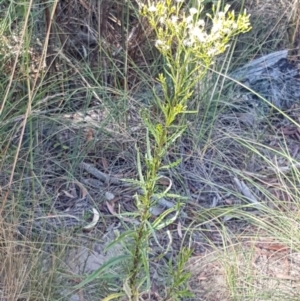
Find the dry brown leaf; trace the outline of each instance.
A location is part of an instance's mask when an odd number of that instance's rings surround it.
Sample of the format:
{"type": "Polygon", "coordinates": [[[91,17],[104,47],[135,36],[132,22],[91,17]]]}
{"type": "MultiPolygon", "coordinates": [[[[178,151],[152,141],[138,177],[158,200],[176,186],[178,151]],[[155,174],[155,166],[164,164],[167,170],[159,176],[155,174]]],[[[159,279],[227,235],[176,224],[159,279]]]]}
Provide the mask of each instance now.
{"type": "Polygon", "coordinates": [[[108,202],[106,202],[107,207],[109,211],[112,215],[117,217],[125,221],[135,224],[139,224],[140,223],[136,220],[124,217],[125,216],[119,216],[121,215],[117,214],[112,205],[108,202]]]}
{"type": "Polygon", "coordinates": [[[88,129],[86,137],[86,141],[89,142],[93,140],[94,138],[94,134],[92,129],[88,129]]]}
{"type": "Polygon", "coordinates": [[[110,203],[111,202],[106,202],[106,205],[110,213],[115,216],[116,215],[117,215],[113,207],[110,203]]]}
{"type": "Polygon", "coordinates": [[[169,186],[170,182],[167,178],[160,178],[158,181],[159,184],[165,186],[169,186]]]}
{"type": "Polygon", "coordinates": [[[265,242],[258,242],[260,243],[256,243],[256,247],[261,248],[267,250],[279,252],[284,252],[289,250],[289,248],[285,246],[284,245],[279,243],[265,242]]]}
{"type": "Polygon", "coordinates": [[[65,190],[63,190],[63,193],[68,197],[72,199],[76,198],[75,197],[75,196],[65,190]]]}
{"type": "Polygon", "coordinates": [[[101,158],[103,168],[106,170],[107,170],[109,165],[107,159],[105,158],[101,158]]]}

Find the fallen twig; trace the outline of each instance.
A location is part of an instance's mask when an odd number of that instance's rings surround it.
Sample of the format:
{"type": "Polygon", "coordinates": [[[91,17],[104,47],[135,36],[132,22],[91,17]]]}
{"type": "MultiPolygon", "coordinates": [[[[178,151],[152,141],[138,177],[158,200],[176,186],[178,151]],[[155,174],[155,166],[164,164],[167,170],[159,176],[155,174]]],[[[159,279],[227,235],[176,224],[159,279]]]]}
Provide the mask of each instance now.
{"type": "Polygon", "coordinates": [[[83,162],[82,161],[79,165],[79,167],[85,170],[89,173],[96,177],[96,178],[100,180],[106,184],[110,183],[113,184],[121,184],[122,182],[121,180],[114,177],[108,175],[98,170],[98,169],[91,165],[87,163],[83,162]]]}
{"type": "Polygon", "coordinates": [[[239,190],[251,203],[255,204],[256,207],[260,207],[261,205],[256,198],[251,192],[249,188],[247,186],[243,181],[238,180],[238,178],[234,178],[234,181],[237,186],[239,190]]]}

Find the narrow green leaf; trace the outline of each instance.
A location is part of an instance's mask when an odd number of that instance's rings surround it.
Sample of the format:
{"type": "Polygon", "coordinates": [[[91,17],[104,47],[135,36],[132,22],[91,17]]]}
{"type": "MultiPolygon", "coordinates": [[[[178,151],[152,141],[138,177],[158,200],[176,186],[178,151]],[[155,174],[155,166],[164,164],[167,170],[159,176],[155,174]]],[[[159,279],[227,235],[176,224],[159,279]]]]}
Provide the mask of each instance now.
{"type": "Polygon", "coordinates": [[[101,300],[104,301],[108,301],[116,299],[119,299],[121,297],[125,297],[125,295],[122,291],[122,293],[117,293],[111,294],[103,299],[101,300]]]}
{"type": "Polygon", "coordinates": [[[105,252],[109,250],[111,248],[118,243],[122,242],[125,238],[130,237],[134,237],[136,235],[136,231],[134,230],[129,230],[127,231],[121,233],[123,234],[121,234],[113,241],[106,246],[104,250],[105,250],[105,252]]]}
{"type": "Polygon", "coordinates": [[[96,270],[91,274],[85,278],[82,282],[72,288],[76,289],[79,289],[83,287],[91,282],[96,279],[109,268],[122,262],[130,259],[132,257],[129,255],[121,255],[117,257],[115,257],[110,259],[99,268],[96,270]]]}
{"type": "Polygon", "coordinates": [[[125,280],[123,284],[123,289],[128,298],[131,299],[132,295],[132,293],[128,280],[129,280],[128,278],[126,279],[125,280]]]}
{"type": "Polygon", "coordinates": [[[140,186],[143,187],[145,186],[145,182],[142,170],[141,163],[140,152],[138,148],[136,148],[137,152],[137,165],[138,171],[140,182],[140,186]]]}
{"type": "Polygon", "coordinates": [[[173,168],[177,166],[181,163],[182,159],[180,158],[178,159],[174,162],[170,163],[171,164],[165,165],[160,167],[161,170],[166,169],[168,169],[173,168]]]}
{"type": "Polygon", "coordinates": [[[156,230],[160,230],[166,227],[174,222],[178,217],[180,211],[175,207],[174,208],[170,208],[165,211],[157,218],[155,220],[152,224],[152,227],[156,230]],[[166,216],[174,212],[176,213],[170,218],[166,218],[166,216]]]}
{"type": "Polygon", "coordinates": [[[154,161],[153,160],[153,158],[151,152],[151,145],[150,143],[149,132],[147,128],[146,135],[146,143],[147,149],[146,147],[147,151],[147,158],[149,161],[150,162],[154,161]]]}

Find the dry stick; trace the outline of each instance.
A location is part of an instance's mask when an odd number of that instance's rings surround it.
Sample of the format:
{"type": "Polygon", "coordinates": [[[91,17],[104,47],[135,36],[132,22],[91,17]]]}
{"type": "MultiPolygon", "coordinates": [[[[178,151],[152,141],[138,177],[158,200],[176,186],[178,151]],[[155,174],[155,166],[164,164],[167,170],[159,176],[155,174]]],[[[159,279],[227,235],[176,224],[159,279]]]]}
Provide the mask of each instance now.
{"type": "Polygon", "coordinates": [[[257,209],[261,208],[261,202],[260,204],[254,195],[253,195],[248,187],[244,182],[239,180],[239,179],[235,177],[234,180],[235,183],[240,191],[250,202],[254,204],[257,209]]]}
{"type": "Polygon", "coordinates": [[[122,183],[122,181],[114,177],[112,177],[100,171],[96,168],[90,164],[82,162],[79,165],[79,167],[85,170],[97,178],[102,181],[106,184],[110,183],[113,184],[118,184],[122,183]]]}

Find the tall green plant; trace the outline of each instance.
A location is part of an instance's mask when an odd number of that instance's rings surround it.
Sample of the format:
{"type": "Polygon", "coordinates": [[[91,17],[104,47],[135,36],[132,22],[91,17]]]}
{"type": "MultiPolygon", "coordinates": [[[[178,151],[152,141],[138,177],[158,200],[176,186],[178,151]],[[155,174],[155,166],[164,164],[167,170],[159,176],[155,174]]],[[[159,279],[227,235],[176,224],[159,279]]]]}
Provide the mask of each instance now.
{"type": "MultiPolygon", "coordinates": [[[[150,225],[149,219],[150,215],[150,209],[159,198],[170,197],[180,197],[168,194],[168,190],[162,193],[158,191],[157,185],[161,170],[175,165],[164,166],[163,161],[169,148],[183,133],[186,127],[181,121],[183,114],[190,113],[187,109],[189,100],[193,94],[197,83],[203,79],[208,69],[213,63],[215,57],[225,51],[231,38],[250,29],[249,15],[245,12],[236,17],[233,11],[229,11],[229,5],[225,6],[224,10],[220,12],[220,1],[213,9],[213,14],[207,14],[203,17],[204,1],[196,1],[196,6],[188,9],[183,7],[183,1],[166,0],[168,1],[157,1],[147,5],[140,4],[141,15],[147,18],[157,37],[155,45],[165,59],[164,73],[160,74],[158,79],[163,89],[163,100],[156,96],[156,101],[163,115],[162,122],[157,123],[151,120],[149,115],[144,116],[144,121],[148,130],[146,140],[147,138],[146,170],[143,174],[140,168],[138,185],[142,188],[144,194],[137,196],[138,209],[140,213],[141,222],[136,232],[135,239],[135,249],[133,255],[133,263],[129,279],[130,295],[130,300],[138,300],[139,290],[141,286],[139,274],[142,270],[147,270],[148,266],[147,254],[143,251],[147,249],[148,240],[152,232],[163,225],[160,217],[150,225]],[[150,146],[150,137],[149,132],[154,139],[154,145],[150,146]]],[[[172,298],[178,298],[185,294],[185,290],[174,290],[176,296],[168,296],[172,298]]],[[[181,267],[180,273],[183,273],[183,263],[180,259],[177,265],[181,267]]],[[[182,256],[181,259],[187,260],[186,256],[182,256]]],[[[183,285],[177,281],[179,287],[183,285]]],[[[186,282],[184,275],[182,279],[186,282]]],[[[140,166],[140,158],[138,160],[140,166]]]]}
{"type": "MultiPolygon", "coordinates": [[[[214,58],[225,51],[231,38],[236,35],[250,30],[249,16],[245,12],[236,17],[227,4],[222,12],[220,2],[214,7],[212,14],[203,15],[204,1],[198,0],[195,6],[188,9],[184,5],[184,1],[158,0],[147,5],[140,3],[140,12],[143,17],[147,18],[157,37],[155,45],[165,60],[164,71],[158,78],[163,90],[163,100],[155,94],[155,100],[160,110],[159,114],[163,116],[158,123],[147,111],[142,114],[147,130],[147,151],[145,155],[146,169],[142,170],[141,155],[138,150],[138,164],[139,180],[132,181],[141,188],[142,193],[136,196],[138,212],[140,219],[140,223],[134,231],[128,231],[126,235],[122,235],[120,240],[126,236],[133,238],[134,243],[131,255],[131,264],[128,277],[125,281],[123,289],[129,300],[137,301],[142,290],[149,287],[149,239],[159,230],[174,221],[180,209],[180,204],[166,211],[154,221],[150,222],[151,208],[160,199],[170,197],[180,199],[180,196],[168,193],[171,187],[171,179],[168,189],[162,192],[158,189],[158,182],[162,177],[159,173],[164,169],[174,167],[179,161],[166,166],[163,161],[169,149],[183,133],[186,128],[182,117],[187,113],[192,113],[187,110],[189,100],[193,95],[197,83],[203,79],[209,68],[214,62],[214,58]],[[172,218],[167,218],[171,212],[176,213],[172,218]]],[[[186,287],[189,274],[183,270],[190,253],[186,248],[178,255],[177,266],[170,274],[170,287],[165,300],[176,300],[188,294],[186,287]]],[[[104,300],[111,300],[123,295],[118,293],[109,296],[104,300]]],[[[96,270],[95,275],[99,274],[96,270]]]]}

